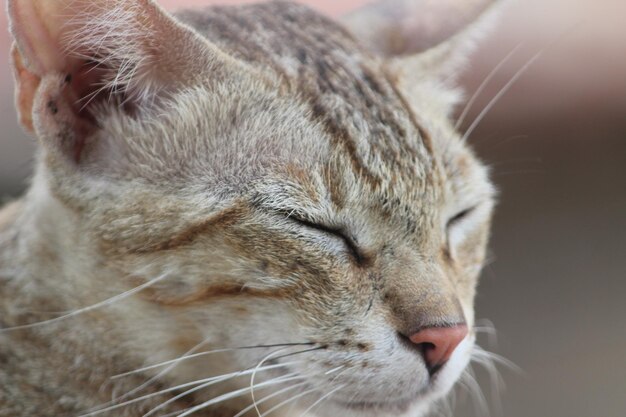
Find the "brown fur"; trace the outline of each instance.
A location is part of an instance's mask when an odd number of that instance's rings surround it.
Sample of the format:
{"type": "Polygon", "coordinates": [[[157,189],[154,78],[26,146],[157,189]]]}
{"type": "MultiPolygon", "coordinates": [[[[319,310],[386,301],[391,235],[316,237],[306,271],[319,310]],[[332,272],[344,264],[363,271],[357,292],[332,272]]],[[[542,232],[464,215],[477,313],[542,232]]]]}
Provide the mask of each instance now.
{"type": "MultiPolygon", "coordinates": [[[[409,336],[425,328],[473,324],[473,301],[477,277],[485,255],[494,194],[485,169],[458,136],[448,119],[451,92],[441,75],[449,72],[447,57],[467,46],[461,34],[423,54],[392,59],[370,48],[351,33],[361,33],[358,27],[345,27],[303,6],[282,2],[181,12],[174,19],[149,0],[106,0],[97,4],[80,0],[10,0],[9,8],[16,45],[15,59],[19,108],[24,126],[34,131],[41,143],[33,186],[23,199],[0,212],[0,326],[0,359],[0,416],[54,415],[72,417],[128,392],[165,368],[151,368],[118,379],[110,377],[183,356],[193,350],[228,350],[183,360],[134,397],[203,378],[248,370],[245,374],[174,399],[183,389],[113,409],[104,415],[136,417],[171,399],[161,413],[181,410],[239,389],[245,394],[198,411],[195,415],[232,416],[250,404],[250,370],[258,365],[283,364],[287,368],[258,373],[257,383],[294,372],[316,392],[293,403],[297,416],[334,387],[339,391],[313,411],[319,416],[419,417],[451,388],[468,362],[475,336],[471,332],[436,378],[430,377],[418,348],[410,346],[409,336]],[[81,313],[46,322],[64,310],[81,313]],[[470,213],[456,225],[449,221],[462,212],[470,213]]],[[[291,396],[291,392],[259,406],[263,411],[291,396]]],[[[292,416],[287,406],[276,414],[292,416]]]]}

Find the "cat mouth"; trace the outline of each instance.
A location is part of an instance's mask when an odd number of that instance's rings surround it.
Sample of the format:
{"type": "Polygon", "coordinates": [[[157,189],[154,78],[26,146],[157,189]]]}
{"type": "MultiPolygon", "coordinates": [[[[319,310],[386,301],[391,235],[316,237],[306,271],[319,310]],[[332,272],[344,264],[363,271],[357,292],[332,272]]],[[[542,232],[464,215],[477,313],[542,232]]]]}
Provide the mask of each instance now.
{"type": "Polygon", "coordinates": [[[419,403],[427,400],[428,395],[437,390],[439,375],[436,374],[430,378],[429,383],[425,386],[408,395],[394,399],[388,399],[384,401],[363,401],[353,400],[347,401],[336,398],[332,401],[339,406],[353,411],[357,411],[366,412],[366,411],[388,413],[392,415],[403,415],[408,412],[419,403]]]}
{"type": "Polygon", "coordinates": [[[418,403],[423,400],[425,395],[431,390],[427,387],[407,396],[396,399],[392,399],[385,401],[343,401],[339,399],[334,400],[335,403],[345,408],[356,411],[377,411],[398,414],[403,414],[407,412],[418,403]]]}
{"type": "Polygon", "coordinates": [[[398,414],[406,413],[418,402],[421,396],[419,394],[414,396],[384,402],[362,401],[353,401],[347,402],[335,400],[336,403],[344,408],[356,411],[373,411],[392,412],[398,414]]]}

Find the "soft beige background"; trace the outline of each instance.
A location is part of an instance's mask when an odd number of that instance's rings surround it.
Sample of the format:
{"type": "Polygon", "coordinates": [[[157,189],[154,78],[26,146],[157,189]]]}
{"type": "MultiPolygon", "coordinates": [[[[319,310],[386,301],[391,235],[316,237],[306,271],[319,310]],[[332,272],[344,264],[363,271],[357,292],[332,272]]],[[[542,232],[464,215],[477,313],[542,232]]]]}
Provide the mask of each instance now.
{"type": "MultiPolygon", "coordinates": [[[[498,412],[486,375],[479,376],[495,416],[518,417],[626,417],[626,0],[520,0],[507,6],[501,24],[475,55],[462,81],[471,93],[493,67],[518,43],[524,42],[516,57],[509,62],[474,106],[469,122],[534,53],[547,47],[543,55],[490,112],[470,139],[480,154],[493,168],[493,175],[501,191],[501,202],[494,226],[494,262],[486,269],[477,302],[478,318],[490,318],[498,330],[498,344],[490,344],[486,337],[482,344],[513,361],[524,370],[522,375],[503,370],[507,387],[502,396],[502,410],[498,412]]],[[[0,195],[16,195],[24,186],[31,166],[32,140],[21,133],[15,121],[8,64],[0,62],[0,195]]],[[[317,8],[336,16],[364,1],[323,1],[308,1],[317,8]]],[[[0,14],[0,56],[7,56],[9,40],[5,30],[6,18],[0,14]]],[[[470,401],[460,400],[456,416],[486,416],[474,411],[470,401]]],[[[195,4],[211,4],[209,0],[161,0],[169,8],[195,4]]],[[[224,0],[218,3],[238,3],[224,0]]]]}

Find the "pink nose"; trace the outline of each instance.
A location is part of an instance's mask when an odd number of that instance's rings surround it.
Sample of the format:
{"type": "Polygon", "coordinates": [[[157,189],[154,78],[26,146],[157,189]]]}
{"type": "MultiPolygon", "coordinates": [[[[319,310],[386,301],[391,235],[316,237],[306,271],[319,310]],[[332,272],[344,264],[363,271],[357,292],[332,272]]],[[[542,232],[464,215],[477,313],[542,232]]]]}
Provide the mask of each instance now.
{"type": "Polygon", "coordinates": [[[468,331],[467,325],[461,324],[450,327],[432,327],[423,329],[409,337],[410,341],[420,347],[423,353],[423,357],[430,372],[433,373],[449,360],[454,351],[467,335],[468,331]]]}

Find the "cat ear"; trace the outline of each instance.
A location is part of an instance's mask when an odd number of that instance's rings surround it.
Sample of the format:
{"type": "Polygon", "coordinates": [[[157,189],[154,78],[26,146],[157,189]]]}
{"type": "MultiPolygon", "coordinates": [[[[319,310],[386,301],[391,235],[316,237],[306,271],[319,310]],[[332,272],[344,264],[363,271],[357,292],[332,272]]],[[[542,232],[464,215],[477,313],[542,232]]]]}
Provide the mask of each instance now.
{"type": "Polygon", "coordinates": [[[11,31],[15,39],[12,54],[14,72],[17,86],[16,99],[22,125],[31,132],[35,132],[47,149],[60,152],[78,162],[89,137],[98,127],[97,113],[108,103],[131,113],[144,106],[152,104],[181,89],[230,74],[238,63],[212,45],[191,29],[177,22],[151,0],[8,0],[11,31]]]}
{"type": "Polygon", "coordinates": [[[442,79],[447,79],[454,75],[462,65],[477,41],[486,30],[494,19],[497,0],[381,0],[345,16],[343,20],[352,33],[374,52],[392,60],[396,66],[405,67],[405,72],[413,73],[417,77],[429,76],[433,74],[442,79]]]}

